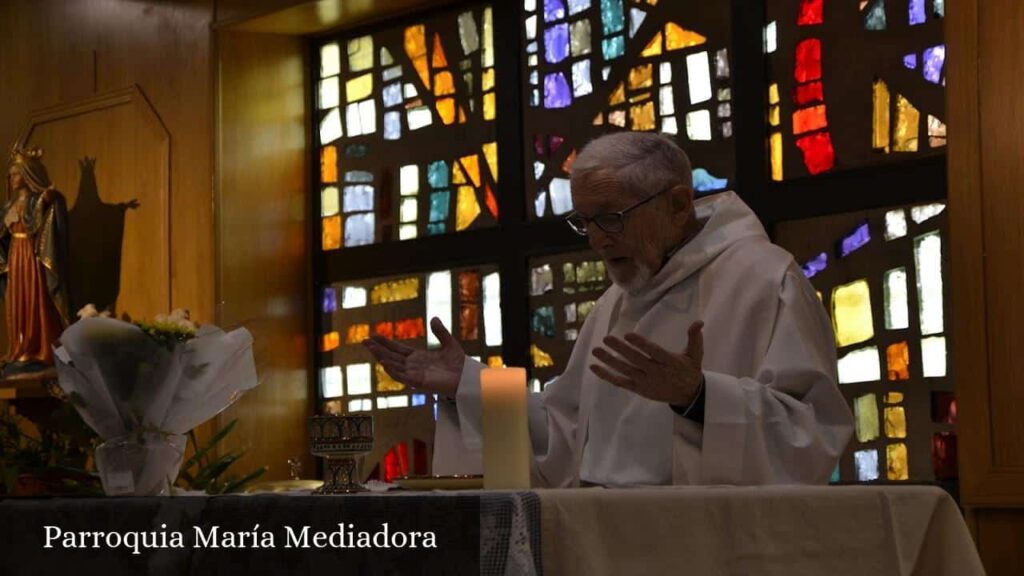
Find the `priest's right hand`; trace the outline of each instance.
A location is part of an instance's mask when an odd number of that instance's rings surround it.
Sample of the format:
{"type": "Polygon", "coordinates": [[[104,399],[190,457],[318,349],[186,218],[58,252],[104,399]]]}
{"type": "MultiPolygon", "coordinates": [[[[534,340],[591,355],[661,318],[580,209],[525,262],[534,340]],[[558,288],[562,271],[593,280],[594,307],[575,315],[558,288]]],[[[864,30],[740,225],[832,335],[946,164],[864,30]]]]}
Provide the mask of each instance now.
{"type": "Polygon", "coordinates": [[[380,362],[387,374],[397,381],[411,387],[454,398],[457,390],[466,356],[460,344],[444,326],[437,317],[431,319],[430,328],[441,344],[440,349],[422,350],[375,335],[362,342],[380,362]]]}

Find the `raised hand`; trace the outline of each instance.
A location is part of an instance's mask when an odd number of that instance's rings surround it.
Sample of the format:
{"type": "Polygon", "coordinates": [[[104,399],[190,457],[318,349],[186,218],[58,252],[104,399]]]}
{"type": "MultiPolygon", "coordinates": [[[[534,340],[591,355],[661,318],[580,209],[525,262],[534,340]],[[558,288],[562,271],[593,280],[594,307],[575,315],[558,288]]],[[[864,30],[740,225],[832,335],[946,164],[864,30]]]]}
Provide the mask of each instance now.
{"type": "Polygon", "coordinates": [[[362,342],[382,365],[387,374],[397,381],[411,387],[451,397],[455,396],[466,356],[460,344],[450,333],[437,317],[431,319],[430,328],[441,344],[440,349],[422,350],[375,335],[362,342]]]}
{"type": "Polygon", "coordinates": [[[596,347],[591,354],[603,364],[590,364],[590,370],[597,376],[614,385],[631,391],[652,400],[684,407],[692,402],[698,391],[703,378],[701,367],[703,352],[702,321],[696,321],[688,328],[688,343],[682,352],[672,352],[635,333],[627,333],[624,340],[614,336],[607,336],[603,341],[604,347],[596,347]]]}

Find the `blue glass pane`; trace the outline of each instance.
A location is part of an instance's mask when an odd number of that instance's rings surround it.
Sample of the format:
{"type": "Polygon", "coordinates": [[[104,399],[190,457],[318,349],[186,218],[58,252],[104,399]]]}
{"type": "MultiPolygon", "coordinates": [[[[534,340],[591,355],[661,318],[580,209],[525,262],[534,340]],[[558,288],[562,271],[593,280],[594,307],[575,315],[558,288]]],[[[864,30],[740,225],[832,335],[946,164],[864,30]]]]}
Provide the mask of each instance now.
{"type": "Polygon", "coordinates": [[[917,54],[913,53],[904,56],[903,61],[905,67],[909,69],[913,70],[917,68],[917,54]]]}
{"type": "Polygon", "coordinates": [[[437,222],[447,220],[449,213],[449,204],[450,194],[447,190],[433,192],[430,196],[430,201],[429,222],[437,222]]]}
{"type": "Polygon", "coordinates": [[[345,151],[345,156],[352,158],[358,158],[365,157],[368,152],[368,147],[363,144],[352,144],[347,147],[345,151]]]}
{"type": "Polygon", "coordinates": [[[805,277],[810,278],[822,271],[826,268],[828,259],[827,254],[823,252],[803,265],[802,268],[805,277]]]}
{"type": "Polygon", "coordinates": [[[617,58],[623,55],[625,50],[625,43],[622,35],[606,39],[602,41],[602,52],[605,59],[610,60],[617,58]]]}
{"type": "Polygon", "coordinates": [[[712,175],[705,169],[701,168],[697,168],[692,171],[693,179],[693,186],[696,192],[707,192],[725,189],[728,185],[728,179],[724,178],[717,178],[712,175]]]}
{"type": "Polygon", "coordinates": [[[374,213],[366,213],[364,214],[356,214],[346,217],[344,225],[344,246],[349,247],[370,244],[374,242],[374,213]]]}
{"type": "Polygon", "coordinates": [[[399,105],[402,101],[402,90],[400,81],[395,83],[389,84],[384,87],[382,96],[385,108],[399,105]]]}
{"type": "Polygon", "coordinates": [[[449,171],[447,163],[444,161],[436,161],[428,165],[428,181],[431,187],[436,188],[444,188],[448,186],[449,178],[449,171]]]}
{"type": "Polygon", "coordinates": [[[838,463],[832,474],[830,479],[830,483],[836,483],[840,481],[840,469],[838,463]]]}
{"type": "Polygon", "coordinates": [[[865,29],[878,31],[886,29],[886,20],[884,0],[873,0],[872,4],[865,13],[865,29]]]}
{"type": "Polygon", "coordinates": [[[545,55],[545,60],[550,63],[557,63],[562,61],[568,56],[569,48],[569,27],[567,23],[563,23],[547,28],[544,33],[545,55]]]}
{"type": "Polygon", "coordinates": [[[373,182],[373,176],[370,172],[364,171],[347,171],[344,177],[345,182],[354,183],[369,182],[373,182]]]}
{"type": "Polygon", "coordinates": [[[411,405],[415,407],[416,406],[422,406],[426,404],[426,394],[413,394],[411,398],[411,405]]]}
{"type": "Polygon", "coordinates": [[[445,222],[433,222],[427,224],[427,235],[435,235],[442,234],[446,232],[446,226],[445,222]]]}
{"type": "Polygon", "coordinates": [[[864,222],[851,233],[845,237],[840,242],[840,256],[845,257],[851,253],[867,244],[871,240],[869,231],[868,222],[864,222]]]}
{"type": "Polygon", "coordinates": [[[322,307],[324,313],[331,313],[337,311],[337,294],[335,288],[325,288],[323,292],[323,298],[322,307]]]}
{"type": "Polygon", "coordinates": [[[554,337],[555,326],[553,306],[543,306],[534,310],[531,319],[531,329],[535,332],[539,333],[547,337],[554,337]]]}
{"type": "Polygon", "coordinates": [[[601,14],[603,27],[603,31],[606,36],[623,30],[624,26],[624,13],[622,0],[601,0],[601,14]]]}
{"type": "Polygon", "coordinates": [[[569,0],[569,14],[574,15],[584,10],[585,10],[591,6],[591,0],[569,0]]]}
{"type": "Polygon", "coordinates": [[[941,78],[945,55],[945,45],[939,45],[934,47],[929,48],[924,51],[922,72],[925,78],[929,81],[936,84],[941,83],[941,78]]]}
{"type": "Polygon", "coordinates": [[[374,188],[369,185],[355,185],[344,187],[343,211],[347,213],[357,211],[370,211],[374,209],[374,188]]]}
{"type": "Polygon", "coordinates": [[[925,15],[925,7],[924,0],[909,0],[909,16],[910,24],[913,25],[924,23],[926,18],[925,15]]]}
{"type": "Polygon", "coordinates": [[[396,111],[392,111],[384,113],[384,139],[389,140],[398,140],[401,135],[401,113],[396,111]]]}
{"type": "Polygon", "coordinates": [[[565,17],[565,6],[562,0],[544,0],[544,18],[546,22],[554,21],[565,17]]]}
{"type": "Polygon", "coordinates": [[[564,75],[561,72],[545,75],[544,86],[544,104],[545,108],[563,108],[568,106],[572,103],[572,98],[570,88],[564,75]]]}

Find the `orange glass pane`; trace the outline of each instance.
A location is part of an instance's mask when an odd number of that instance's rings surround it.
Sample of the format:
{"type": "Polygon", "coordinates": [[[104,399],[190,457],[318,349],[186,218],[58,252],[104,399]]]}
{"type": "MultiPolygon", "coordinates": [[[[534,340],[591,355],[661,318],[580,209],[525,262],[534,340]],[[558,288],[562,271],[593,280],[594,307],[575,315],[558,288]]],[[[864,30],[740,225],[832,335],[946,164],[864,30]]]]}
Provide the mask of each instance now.
{"type": "Polygon", "coordinates": [[[577,155],[576,151],[574,148],[563,163],[562,166],[563,171],[568,174],[571,174],[571,169],[577,155]]]}
{"type": "Polygon", "coordinates": [[[447,71],[438,72],[434,77],[434,94],[437,96],[449,95],[455,93],[454,85],[454,81],[451,73],[447,71]]]}
{"type": "Polygon", "coordinates": [[[899,481],[909,479],[909,471],[907,459],[907,449],[906,445],[902,443],[888,445],[886,448],[887,464],[887,479],[899,481]]]}
{"type": "Polygon", "coordinates": [[[354,324],[348,328],[346,336],[346,344],[357,344],[369,338],[369,324],[354,324]]]}
{"type": "Polygon", "coordinates": [[[497,142],[484,143],[482,146],[483,153],[493,181],[498,182],[497,142]]]}
{"type": "Polygon", "coordinates": [[[683,28],[677,24],[670,22],[665,25],[666,50],[671,51],[690,47],[700,45],[706,42],[706,38],[700,34],[683,28]]]}
{"type": "Polygon", "coordinates": [[[458,278],[459,292],[459,300],[462,302],[480,302],[480,277],[479,273],[473,272],[464,272],[459,274],[458,278]]]}
{"type": "Polygon", "coordinates": [[[389,339],[393,338],[394,334],[394,326],[392,322],[379,322],[375,325],[374,332],[375,334],[389,339]]]}
{"type": "Polygon", "coordinates": [[[475,303],[463,303],[460,307],[460,339],[466,341],[476,340],[479,336],[479,305],[475,303]]]}
{"type": "Polygon", "coordinates": [[[659,55],[662,53],[662,33],[658,32],[646,46],[641,53],[641,57],[649,57],[659,55]]]}
{"type": "Polygon", "coordinates": [[[827,127],[826,111],[826,107],[824,104],[815,106],[798,110],[793,113],[793,134],[799,134],[827,127]]]}
{"type": "Polygon", "coordinates": [[[460,158],[461,163],[472,182],[473,186],[479,187],[481,182],[480,177],[479,157],[475,154],[473,154],[460,158]]]}
{"type": "Polygon", "coordinates": [[[395,338],[401,340],[419,338],[425,337],[425,324],[423,318],[414,318],[395,322],[395,338]]]}
{"type": "Polygon", "coordinates": [[[490,367],[495,368],[499,368],[504,367],[504,363],[501,356],[489,356],[486,363],[490,367]]]}
{"type": "Polygon", "coordinates": [[[418,25],[407,27],[404,32],[404,47],[407,54],[412,60],[426,55],[425,33],[425,29],[423,25],[418,25]]]}
{"type": "Polygon", "coordinates": [[[445,125],[451,125],[455,120],[455,101],[451,98],[444,98],[437,100],[436,105],[438,114],[445,125]]]}
{"type": "Polygon", "coordinates": [[[630,107],[630,115],[631,129],[635,131],[647,131],[654,130],[655,126],[654,107],[653,101],[649,101],[644,104],[630,107]]]}
{"type": "Polygon", "coordinates": [[[322,219],[322,250],[333,250],[341,247],[342,233],[341,234],[342,222],[342,217],[337,215],[322,219]]]}
{"type": "Polygon", "coordinates": [[[887,365],[888,379],[893,381],[909,379],[909,350],[907,342],[903,341],[888,346],[886,354],[887,356],[887,365]]]}
{"type": "Polygon", "coordinates": [[[435,68],[443,68],[448,66],[447,60],[444,51],[439,34],[435,32],[433,49],[432,66],[435,68]]]}
{"type": "Polygon", "coordinates": [[[458,124],[462,124],[466,123],[467,118],[466,116],[465,109],[461,106],[459,106],[458,111],[458,124]]]}
{"type": "Polygon", "coordinates": [[[494,194],[489,185],[490,184],[485,184],[485,202],[490,213],[497,219],[499,211],[498,203],[494,194]]]}
{"type": "Polygon", "coordinates": [[[629,75],[628,82],[630,90],[635,90],[650,87],[652,84],[652,73],[653,67],[650,63],[645,65],[637,66],[631,69],[629,75]]]}
{"type": "Polygon", "coordinates": [[[336,146],[326,146],[321,149],[321,181],[323,184],[336,183],[338,176],[337,150],[336,146]]]}
{"type": "Polygon", "coordinates": [[[338,348],[340,344],[340,334],[336,330],[323,335],[322,340],[322,346],[321,348],[324,353],[338,348]]]}

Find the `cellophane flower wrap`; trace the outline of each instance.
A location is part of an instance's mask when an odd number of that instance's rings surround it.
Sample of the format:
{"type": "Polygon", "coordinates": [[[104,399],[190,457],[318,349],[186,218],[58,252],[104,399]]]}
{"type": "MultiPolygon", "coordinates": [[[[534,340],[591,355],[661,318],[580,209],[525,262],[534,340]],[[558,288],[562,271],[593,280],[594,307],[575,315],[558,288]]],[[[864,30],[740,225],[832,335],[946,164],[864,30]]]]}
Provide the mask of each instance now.
{"type": "Polygon", "coordinates": [[[54,349],[60,385],[85,422],[106,441],[96,451],[96,463],[107,495],[154,495],[167,493],[178,474],[185,448],[185,433],[224,410],[243,393],[258,384],[252,350],[252,336],[243,328],[225,332],[214,326],[203,326],[187,338],[176,339],[138,325],[110,318],[93,317],[80,320],[64,331],[54,349]]]}

